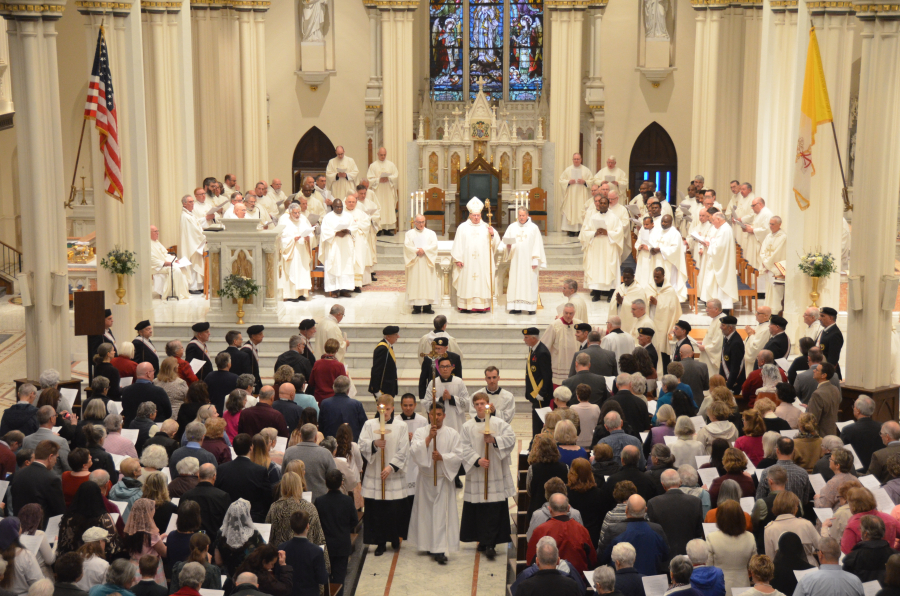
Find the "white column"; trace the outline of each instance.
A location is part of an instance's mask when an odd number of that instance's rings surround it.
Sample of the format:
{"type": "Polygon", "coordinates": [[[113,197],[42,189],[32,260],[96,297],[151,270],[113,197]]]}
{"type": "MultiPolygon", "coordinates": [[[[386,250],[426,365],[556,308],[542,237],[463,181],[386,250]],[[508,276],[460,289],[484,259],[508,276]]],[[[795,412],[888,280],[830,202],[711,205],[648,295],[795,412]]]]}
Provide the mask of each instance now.
{"type": "MultiPolygon", "coordinates": [[[[600,51],[602,36],[601,26],[606,7],[605,3],[601,5],[591,7],[590,14],[590,57],[589,74],[584,93],[585,104],[590,112],[591,134],[585,144],[585,152],[594,158],[584,161],[593,172],[605,166],[605,155],[597,155],[597,140],[603,138],[605,119],[605,86],[601,74],[601,55],[600,51]]],[[[614,152],[607,149],[604,153],[608,155],[614,152]]]]}
{"type": "Polygon", "coordinates": [[[64,379],[70,376],[71,356],[68,338],[70,333],[67,291],[67,264],[65,248],[63,242],[47,242],[47,238],[65,238],[65,212],[61,198],[66,196],[62,163],[61,126],[55,36],[56,21],[62,16],[64,1],[15,6],[15,12],[0,4],[7,23],[13,102],[21,108],[16,116],[16,134],[19,151],[18,166],[18,181],[21,196],[28,197],[29,208],[22,210],[23,272],[28,277],[32,304],[25,307],[26,349],[26,370],[16,373],[36,380],[44,369],[55,368],[64,379]],[[53,285],[63,286],[54,305],[53,285]]]}
{"type": "Polygon", "coordinates": [[[243,153],[242,170],[237,176],[243,180],[243,189],[252,188],[255,167],[254,150],[257,144],[257,127],[258,123],[253,109],[256,79],[255,72],[257,66],[253,55],[255,47],[253,35],[252,11],[248,10],[237,10],[239,26],[240,76],[238,83],[241,106],[240,112],[241,116],[240,124],[243,134],[244,151],[243,153]]]}
{"type": "Polygon", "coordinates": [[[762,4],[748,5],[743,6],[744,35],[743,40],[743,60],[741,78],[741,115],[738,139],[740,143],[738,177],[743,182],[748,181],[755,185],[753,178],[756,171],[756,136],[757,130],[759,74],[760,62],[760,38],[762,14],[762,4]]]}
{"type": "Polygon", "coordinates": [[[848,385],[872,389],[889,384],[891,363],[890,343],[891,325],[891,309],[882,310],[883,277],[893,275],[897,214],[897,197],[900,192],[900,148],[896,141],[900,134],[900,79],[897,67],[900,62],[900,14],[896,5],[881,5],[868,0],[854,4],[862,38],[861,64],[854,192],[854,245],[851,253],[850,276],[860,276],[862,310],[848,310],[845,377],[848,385]]]}
{"type": "Polygon", "coordinates": [[[254,155],[256,163],[254,172],[249,175],[253,178],[245,181],[247,188],[261,180],[270,182],[268,171],[268,147],[267,138],[268,122],[265,38],[265,16],[268,9],[268,4],[264,7],[260,6],[255,7],[253,13],[253,23],[256,48],[255,54],[256,60],[256,79],[252,85],[256,93],[254,107],[256,112],[258,145],[254,155]]]}
{"type": "Polygon", "coordinates": [[[691,170],[705,177],[708,185],[724,187],[725,184],[713,179],[716,173],[717,151],[721,141],[717,129],[717,106],[719,90],[719,76],[720,29],[725,6],[721,5],[693,4],[696,13],[695,24],[695,89],[699,88],[696,93],[693,107],[692,130],[692,147],[691,170]]]}

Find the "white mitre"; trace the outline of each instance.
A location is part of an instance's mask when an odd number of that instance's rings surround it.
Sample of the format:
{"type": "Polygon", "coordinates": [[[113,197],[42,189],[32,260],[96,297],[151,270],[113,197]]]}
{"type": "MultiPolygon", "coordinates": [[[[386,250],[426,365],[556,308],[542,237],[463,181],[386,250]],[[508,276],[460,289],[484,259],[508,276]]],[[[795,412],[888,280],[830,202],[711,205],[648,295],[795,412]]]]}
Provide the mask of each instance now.
{"type": "Polygon", "coordinates": [[[467,204],[466,206],[470,214],[471,213],[481,213],[484,208],[484,203],[476,197],[473,197],[467,204]]]}

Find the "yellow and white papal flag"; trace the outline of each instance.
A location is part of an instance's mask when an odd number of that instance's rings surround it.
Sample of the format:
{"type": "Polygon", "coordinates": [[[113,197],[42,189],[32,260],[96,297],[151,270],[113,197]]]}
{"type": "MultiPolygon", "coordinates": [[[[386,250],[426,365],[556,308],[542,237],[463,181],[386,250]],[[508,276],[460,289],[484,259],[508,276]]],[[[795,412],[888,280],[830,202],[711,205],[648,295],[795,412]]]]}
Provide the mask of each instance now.
{"type": "Polygon", "coordinates": [[[814,27],[810,31],[810,35],[802,96],[799,132],[796,150],[793,189],[799,208],[805,211],[810,205],[811,177],[816,174],[813,150],[818,125],[833,121],[822,63],[814,27]]]}

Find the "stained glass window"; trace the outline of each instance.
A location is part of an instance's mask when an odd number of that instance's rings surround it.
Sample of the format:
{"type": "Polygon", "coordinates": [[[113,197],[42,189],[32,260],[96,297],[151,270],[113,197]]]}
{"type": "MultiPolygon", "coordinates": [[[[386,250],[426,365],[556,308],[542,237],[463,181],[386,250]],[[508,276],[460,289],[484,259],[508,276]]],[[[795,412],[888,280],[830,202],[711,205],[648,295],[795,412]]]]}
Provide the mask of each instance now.
{"type": "Polygon", "coordinates": [[[479,88],[478,81],[484,79],[483,89],[486,95],[492,99],[501,99],[503,90],[503,2],[495,0],[469,0],[469,86],[470,96],[474,98],[479,88]]]}
{"type": "Polygon", "coordinates": [[[543,38],[543,0],[510,0],[510,30],[509,34],[510,44],[509,67],[509,99],[513,101],[533,101],[538,99],[542,86],[543,56],[542,46],[543,38]]]}
{"type": "Polygon", "coordinates": [[[463,64],[462,45],[463,17],[463,0],[430,0],[429,5],[431,40],[431,54],[430,65],[433,99],[437,101],[460,101],[463,96],[463,64]]]}

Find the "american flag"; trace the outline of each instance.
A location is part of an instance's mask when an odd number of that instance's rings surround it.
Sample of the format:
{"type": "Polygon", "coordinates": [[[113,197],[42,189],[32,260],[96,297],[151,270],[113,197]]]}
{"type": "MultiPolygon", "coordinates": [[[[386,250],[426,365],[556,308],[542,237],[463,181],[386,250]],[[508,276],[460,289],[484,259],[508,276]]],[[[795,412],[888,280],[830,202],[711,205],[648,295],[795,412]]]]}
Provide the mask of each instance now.
{"type": "Polygon", "coordinates": [[[104,29],[101,25],[98,37],[85,110],[85,119],[94,119],[99,135],[101,151],[103,155],[105,168],[104,181],[106,194],[122,202],[123,198],[123,188],[121,178],[121,160],[119,152],[117,124],[117,115],[107,47],[104,36],[104,29]]]}

